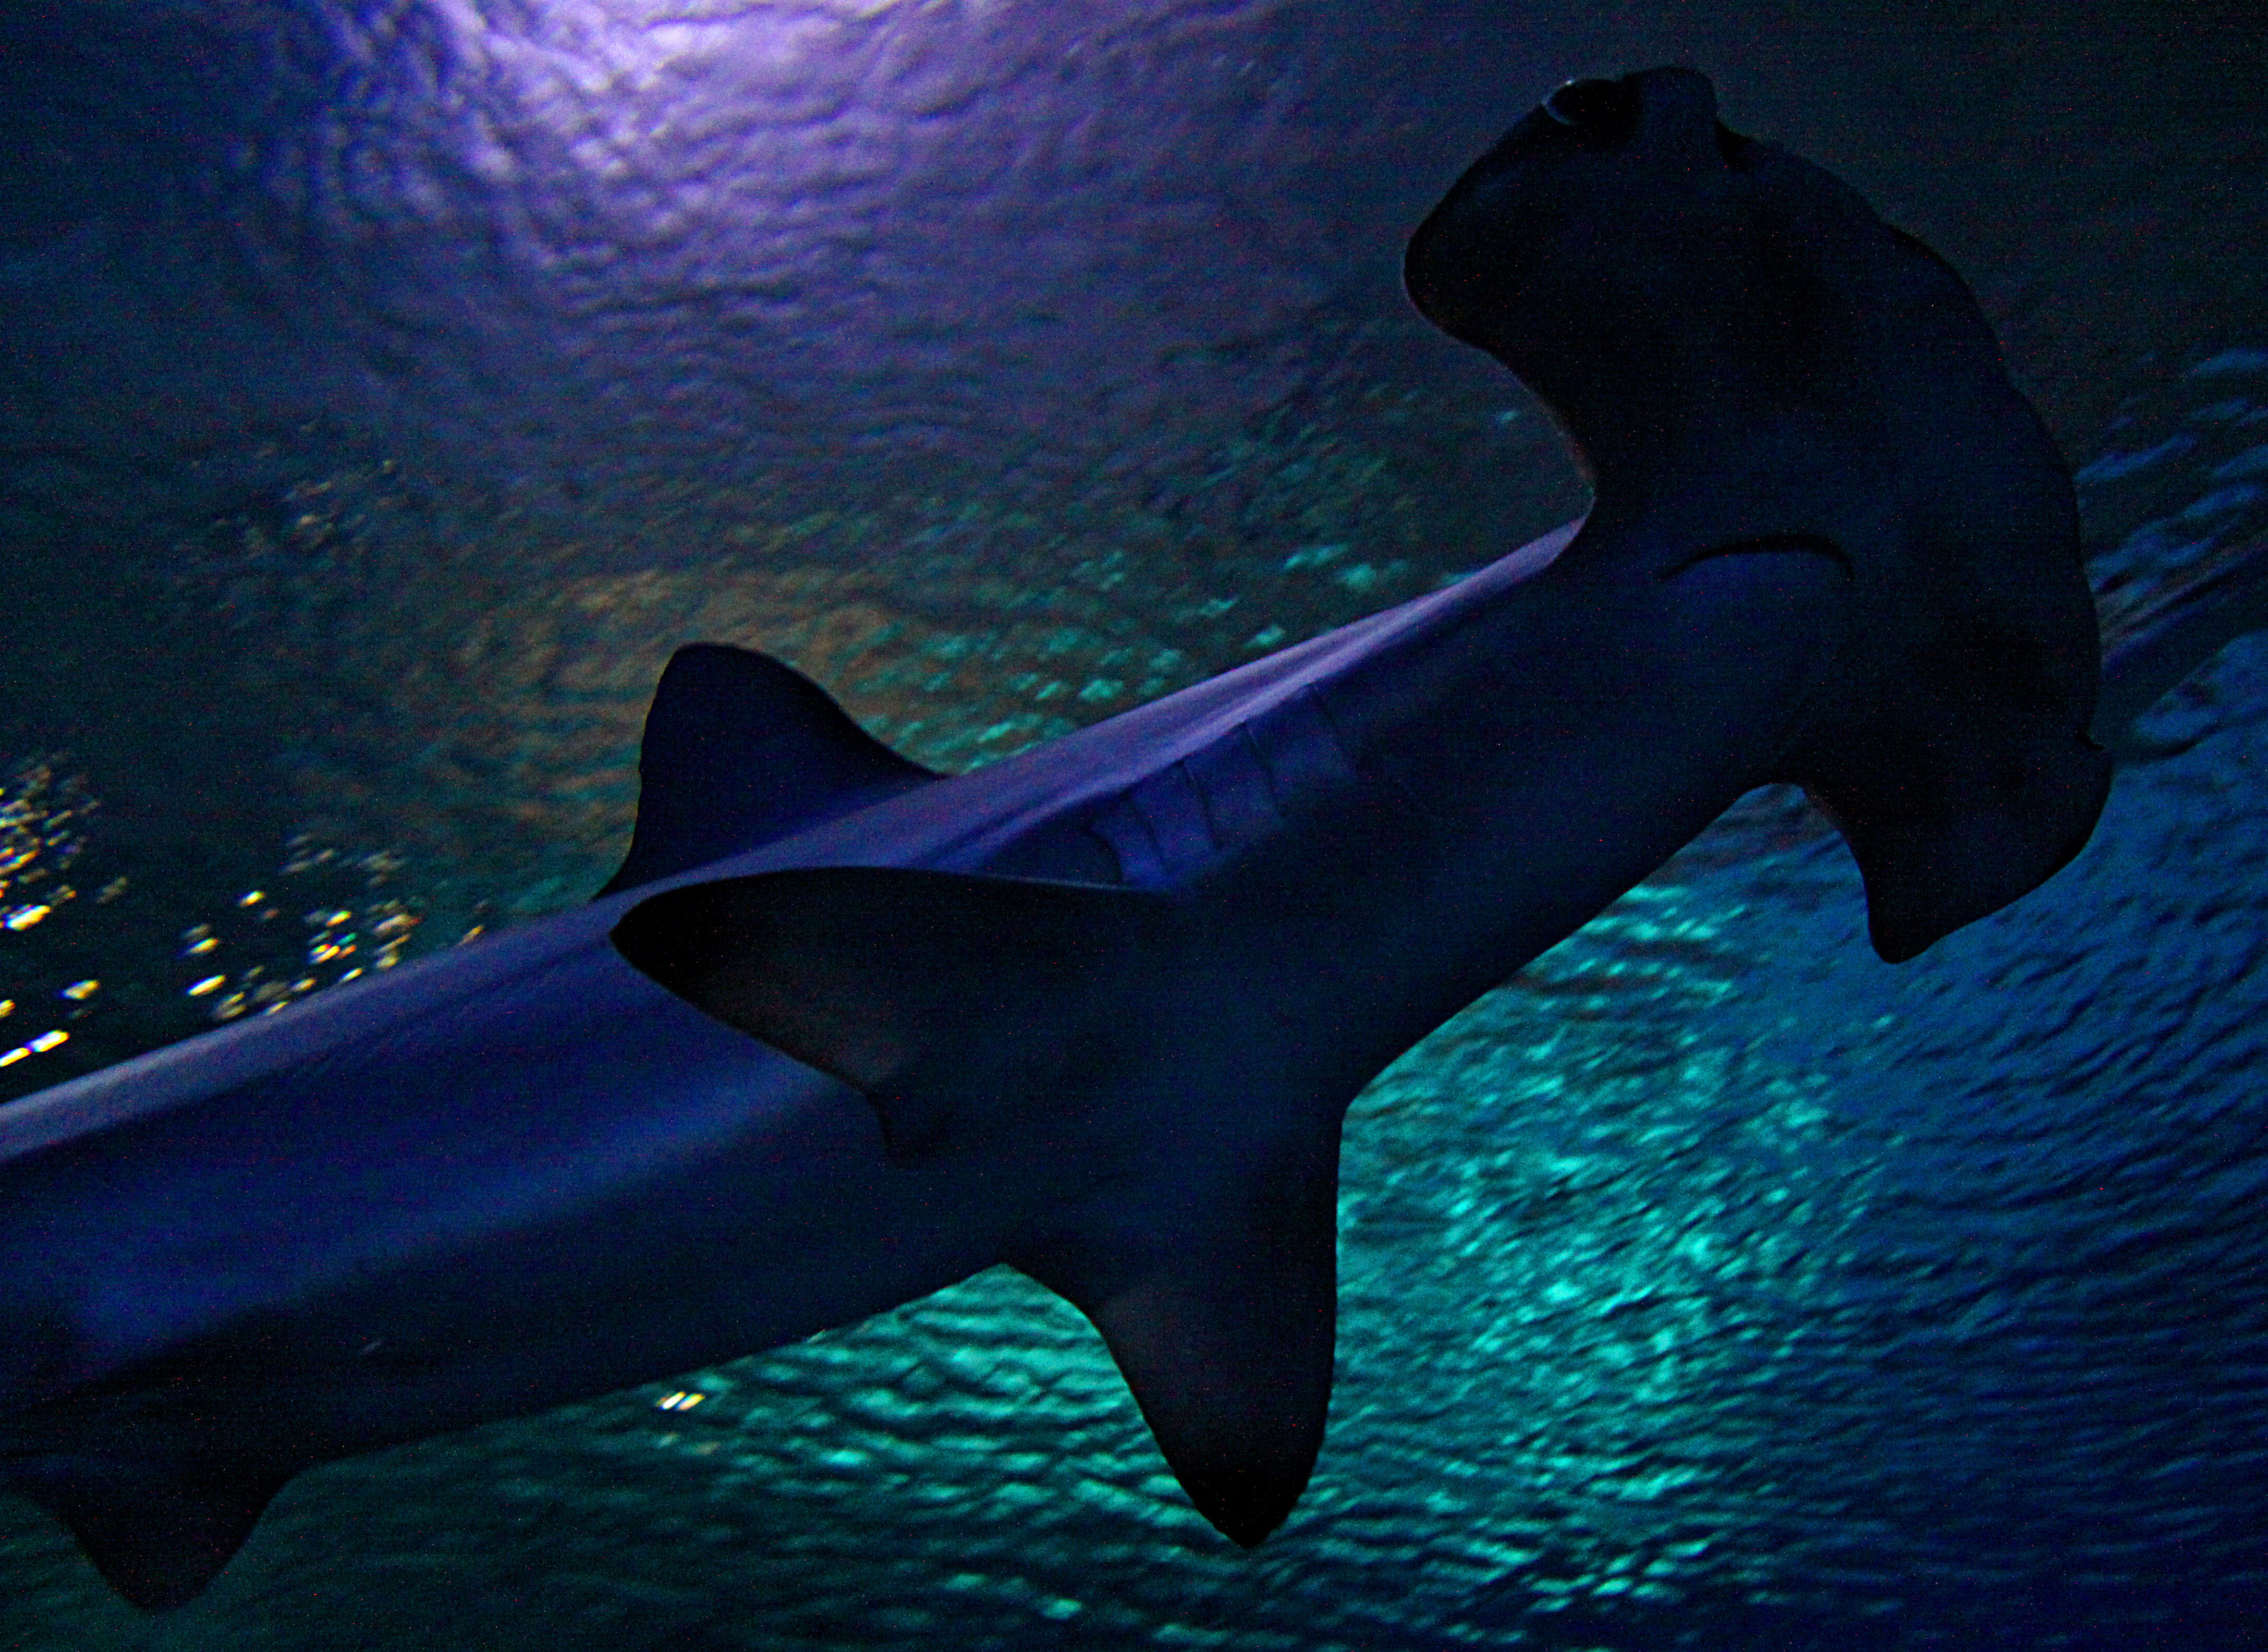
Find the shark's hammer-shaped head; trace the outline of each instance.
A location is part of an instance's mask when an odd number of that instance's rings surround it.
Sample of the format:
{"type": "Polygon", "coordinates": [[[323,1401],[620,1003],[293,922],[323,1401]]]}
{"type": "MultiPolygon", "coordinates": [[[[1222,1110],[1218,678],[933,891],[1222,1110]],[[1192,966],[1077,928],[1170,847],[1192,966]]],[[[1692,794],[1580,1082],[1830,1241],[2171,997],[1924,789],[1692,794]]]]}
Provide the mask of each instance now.
{"type": "Polygon", "coordinates": [[[1509,366],[1559,416],[1593,475],[1596,507],[1572,557],[1640,556],[1658,576],[1725,549],[1761,541],[1830,546],[1851,576],[1834,676],[1775,777],[1802,785],[1842,830],[1865,876],[1876,949],[1896,962],[2037,886],[2084,844],[2108,792],[2110,761],[2087,737],[2100,677],[2099,638],[2080,561],[2071,482],[2038,417],[2010,382],[1992,334],[1965,282],[1924,243],[1881,221],[1855,192],[1821,169],[1722,124],[1708,78],[1689,69],[1666,68],[1564,85],[1469,168],[1410,240],[1406,287],[1423,314],[1509,366]]]}
{"type": "Polygon", "coordinates": [[[1692,70],[1662,68],[1610,80],[1572,81],[1519,122],[1464,173],[1409,240],[1405,282],[1417,308],[1448,333],[1495,356],[1532,387],[1564,421],[1602,487],[1624,487],[1702,439],[1730,436],[1729,423],[1768,408],[1793,409],[1832,393],[1814,370],[1822,357],[1847,353],[1853,299],[1819,262],[1842,201],[1822,215],[1803,196],[1825,190],[1872,217],[1841,185],[1778,151],[1733,134],[1719,122],[1711,83],[1692,70]],[[1793,213],[1823,220],[1791,237],[1793,213]]]}

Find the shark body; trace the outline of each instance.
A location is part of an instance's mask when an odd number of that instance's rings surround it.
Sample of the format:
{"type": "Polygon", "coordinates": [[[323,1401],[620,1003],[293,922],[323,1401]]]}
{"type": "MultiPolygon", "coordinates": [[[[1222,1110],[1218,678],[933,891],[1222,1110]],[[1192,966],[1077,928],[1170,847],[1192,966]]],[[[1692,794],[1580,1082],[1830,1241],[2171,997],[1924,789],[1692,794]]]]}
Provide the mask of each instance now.
{"type": "Polygon", "coordinates": [[[1595,467],[1594,512],[1459,583],[976,773],[933,776],[880,747],[809,682],[762,654],[701,645],[674,659],[648,721],[637,835],[622,872],[592,904],[209,1034],[0,1109],[0,1479],[58,1514],[121,1592],[153,1608],[194,1597],[235,1552],[278,1486],[314,1463],[649,1381],[853,1322],[1006,1261],[1069,1298],[1102,1332],[1182,1486],[1232,1538],[1257,1543],[1296,1502],[1319,1449],[1332,1376],[1337,1135],[1347,1103],[1396,1054],[1609,903],[1756,785],[1803,784],[1841,825],[1865,873],[1877,948],[1901,958],[2035,887],[2080,849],[2102,803],[2109,763],[2089,740],[2097,653],[2065,476],[1957,279],[1822,173],[1724,131],[1701,76],[1667,69],[1564,91],[1480,161],[1412,240],[1408,281],[1421,310],[1506,360],[1553,402],[1595,467]],[[1719,230],[1688,210],[1691,245],[1663,240],[1657,195],[1700,189],[1708,211],[1746,215],[1754,267],[1726,266],[1719,230]],[[1800,337],[1756,328],[1757,283],[1810,305],[1800,337]],[[1598,278],[1638,256],[1675,291],[1611,291],[1598,278]],[[1603,317],[1570,332],[1552,284],[1571,282],[1603,317]],[[1642,361],[1614,343],[1633,328],[1658,336],[1642,361]]]}

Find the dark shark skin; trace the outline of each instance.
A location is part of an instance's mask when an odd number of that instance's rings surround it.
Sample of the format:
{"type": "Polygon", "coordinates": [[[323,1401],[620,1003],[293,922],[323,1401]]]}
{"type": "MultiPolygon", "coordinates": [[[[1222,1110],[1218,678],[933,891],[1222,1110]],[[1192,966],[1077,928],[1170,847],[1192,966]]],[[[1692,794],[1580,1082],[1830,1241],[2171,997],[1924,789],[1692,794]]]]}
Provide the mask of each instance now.
{"type": "Polygon", "coordinates": [[[1061,1292],[1095,1322],[1196,1506],[1237,1542],[1257,1543],[1297,1501],[1319,1449],[1332,1379],[1336,1142],[1347,1103],[1395,1055],[1600,911],[1757,784],[1802,783],[1838,821],[1865,873],[1877,948],[1901,958],[2036,886],[2080,848],[2103,801],[2109,760],[2090,741],[2097,649],[2065,476],[1957,277],[1822,172],[1719,128],[1705,78],[1663,69],[1564,91],[1475,165],[1411,240],[1408,285],[1429,317],[1497,355],[1552,401],[1595,470],[1594,513],[1455,585],[979,772],[940,778],[887,753],[786,667],[735,648],[685,649],[665,675],[648,726],[638,834],[622,873],[592,905],[204,1036],[0,1109],[0,1474],[63,1518],[118,1589],[151,1608],[192,1598],[229,1560],[277,1486],[310,1464],[681,1372],[862,1318],[1006,1261],[1061,1292]]]}

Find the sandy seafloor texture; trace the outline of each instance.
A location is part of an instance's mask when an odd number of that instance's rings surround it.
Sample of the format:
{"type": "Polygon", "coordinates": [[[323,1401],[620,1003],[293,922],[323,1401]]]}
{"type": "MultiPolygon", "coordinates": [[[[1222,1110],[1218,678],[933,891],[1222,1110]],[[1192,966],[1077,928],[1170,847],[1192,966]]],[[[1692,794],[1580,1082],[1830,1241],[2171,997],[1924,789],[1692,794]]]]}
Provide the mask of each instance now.
{"type": "MultiPolygon", "coordinates": [[[[579,1406],[324,1468],[292,1485],[209,1597],[161,1619],[122,1607],[36,1509],[0,1501],[0,1647],[13,1652],[580,1649],[1273,1648],[2223,1652],[2268,1645],[2268,1220],[2259,1043],[2267,1026],[2268,638],[2250,638],[2157,708],[2147,729],[2169,756],[2124,771],[2094,844],[2044,891],[1895,970],[1873,958],[1848,859],[1794,799],[1761,795],[1594,924],[1410,1054],[1356,1104],[1343,1166],[1340,1384],[1315,1484],[1282,1533],[1244,1556],[1188,1509],[1095,1339],[1067,1307],[1005,1272],[806,1344],[579,1406]]],[[[1374,365],[1295,412],[1247,424],[1140,506],[915,495],[899,517],[705,502],[726,529],[673,557],[560,545],[360,451],[123,561],[143,608],[115,656],[170,671],[219,638],[214,682],[171,682],[196,739],[161,737],[173,700],[140,682],[62,723],[86,754],[0,775],[0,854],[25,854],[9,913],[75,888],[43,920],[0,934],[0,1045],[53,1023],[73,1039],[0,1072],[5,1095],[204,1025],[229,994],[310,991],[393,942],[412,951],[576,899],[604,876],[627,818],[637,717],[671,645],[703,635],[775,648],[910,755],[953,769],[990,759],[1425,587],[1472,560],[1449,473],[1477,444],[1466,406],[1374,365]],[[154,777],[198,787],[193,838],[152,827],[154,777]],[[1425,473],[1412,424],[1463,454],[1425,473]]],[[[2080,472],[2095,579],[2112,621],[2268,532],[2268,335],[2203,301],[2147,354],[2115,354],[2113,283],[1984,256],[2021,231],[1918,197],[1923,228],[1959,248],[2080,472]]],[[[2168,156],[2139,138],[2083,213],[2095,250],[2156,237],[2189,282],[2255,206],[2152,181],[2168,156]]],[[[1508,405],[1488,460],[1535,476],[1514,499],[1532,532],[1574,503],[1564,465],[1508,405]]],[[[108,616],[92,600],[56,623],[55,682],[100,690],[108,616]]]]}

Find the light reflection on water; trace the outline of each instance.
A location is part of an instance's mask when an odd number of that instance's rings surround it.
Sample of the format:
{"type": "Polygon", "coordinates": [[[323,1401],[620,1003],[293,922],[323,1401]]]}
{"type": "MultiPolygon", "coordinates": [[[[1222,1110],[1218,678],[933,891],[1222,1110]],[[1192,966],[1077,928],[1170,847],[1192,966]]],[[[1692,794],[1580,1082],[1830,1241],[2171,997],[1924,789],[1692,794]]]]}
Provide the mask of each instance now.
{"type": "MultiPolygon", "coordinates": [[[[667,1626],[683,1646],[1147,1646],[1166,1639],[1290,1646],[1960,1647],[2132,1647],[2172,1633],[2221,1652],[2259,1595],[2244,1552],[2265,1413],[2258,1070],[2268,833],[2258,803],[2268,656],[2242,644],[2155,718],[2190,719],[2186,755],[2124,773],[2095,845],[2043,893],[1895,971],[1873,961],[1843,852],[1790,793],[1761,793],[1599,921],[1442,1030],[1371,1087],[1349,1121],[1342,1201],[1342,1341],[1332,1434],[1314,1488],[1285,1530],[1250,1558],[1218,1543],[1181,1500],[1098,1343],[1063,1304],[1002,1270],[859,1326],[651,1389],[320,1471],[285,1495],[239,1564],[190,1612],[132,1630],[49,1528],[23,1519],[8,1542],[23,1581],[0,1620],[72,1625],[78,1646],[527,1645],[667,1626]]],[[[758,623],[819,648],[917,758],[963,754],[1042,681],[1096,681],[1128,638],[1090,608],[1051,611],[1028,633],[900,610],[887,579],[731,571],[574,589],[565,608],[602,623],[574,652],[552,628],[545,680],[630,702],[625,654],[659,651],[648,622],[758,623]]],[[[416,911],[420,867],[306,846],[276,870],[288,904],[217,889],[185,957],[104,960],[97,1003],[140,977],[166,981],[273,943],[278,979],[338,933],[377,934],[372,897],[416,911]]],[[[491,801],[542,800],[569,724],[533,717],[491,801]]],[[[1322,583],[1243,587],[1236,623],[1325,623],[1322,583]]],[[[86,838],[73,878],[100,871],[99,811],[70,821],[86,838]]],[[[42,822],[91,793],[48,774],[42,822]]],[[[21,939],[57,937],[94,910],[83,897],[21,939]]]]}

